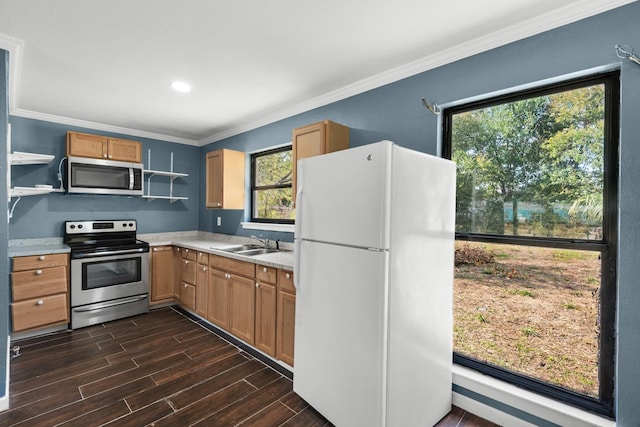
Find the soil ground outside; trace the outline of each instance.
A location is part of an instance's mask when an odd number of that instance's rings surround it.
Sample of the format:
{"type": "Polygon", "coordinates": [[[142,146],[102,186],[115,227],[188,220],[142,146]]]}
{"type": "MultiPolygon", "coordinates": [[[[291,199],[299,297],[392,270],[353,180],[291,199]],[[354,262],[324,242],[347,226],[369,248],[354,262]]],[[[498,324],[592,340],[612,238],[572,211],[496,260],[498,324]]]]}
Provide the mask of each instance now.
{"type": "Polygon", "coordinates": [[[454,293],[454,351],[592,397],[598,397],[599,308],[600,261],[597,252],[579,251],[507,245],[497,245],[457,242],[454,293]],[[488,255],[494,255],[488,264],[481,260],[488,255]],[[470,264],[460,264],[460,260],[468,260],[470,264]]]}

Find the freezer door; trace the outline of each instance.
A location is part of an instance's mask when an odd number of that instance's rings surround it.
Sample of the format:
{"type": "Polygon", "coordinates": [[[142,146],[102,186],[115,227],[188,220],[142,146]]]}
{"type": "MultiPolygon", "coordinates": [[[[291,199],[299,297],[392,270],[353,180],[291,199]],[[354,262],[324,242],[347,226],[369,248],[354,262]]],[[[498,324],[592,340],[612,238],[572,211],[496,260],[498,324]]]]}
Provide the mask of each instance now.
{"type": "Polygon", "coordinates": [[[296,212],[296,238],[336,243],[367,248],[388,248],[388,232],[390,185],[388,177],[390,168],[392,143],[388,141],[373,144],[300,160],[298,164],[298,186],[296,212]]]}
{"type": "Polygon", "coordinates": [[[365,427],[384,426],[386,407],[385,399],[386,357],[386,296],[387,288],[385,273],[388,258],[387,253],[302,241],[299,247],[302,254],[296,296],[294,390],[298,394],[336,426],[365,427]]]}

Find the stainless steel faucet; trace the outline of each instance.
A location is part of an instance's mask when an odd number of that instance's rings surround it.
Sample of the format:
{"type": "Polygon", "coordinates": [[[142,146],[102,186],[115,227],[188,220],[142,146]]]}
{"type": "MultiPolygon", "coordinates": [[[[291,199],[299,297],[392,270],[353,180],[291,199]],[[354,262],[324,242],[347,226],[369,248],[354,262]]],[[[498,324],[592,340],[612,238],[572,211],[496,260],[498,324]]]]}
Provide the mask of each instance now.
{"type": "Polygon", "coordinates": [[[249,237],[258,241],[262,244],[264,248],[269,248],[269,239],[262,239],[256,236],[252,235],[249,237]]]}

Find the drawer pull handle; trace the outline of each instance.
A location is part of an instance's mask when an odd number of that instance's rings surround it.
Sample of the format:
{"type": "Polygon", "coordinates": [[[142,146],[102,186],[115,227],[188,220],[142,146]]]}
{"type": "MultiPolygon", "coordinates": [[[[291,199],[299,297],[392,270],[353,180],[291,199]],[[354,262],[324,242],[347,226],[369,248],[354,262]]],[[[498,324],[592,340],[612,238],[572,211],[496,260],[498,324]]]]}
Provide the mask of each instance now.
{"type": "Polygon", "coordinates": [[[42,274],[42,270],[36,270],[35,273],[36,275],[40,275],[42,274]]]}
{"type": "Polygon", "coordinates": [[[265,267],[263,269],[264,274],[265,273],[269,270],[265,267]]]}
{"type": "Polygon", "coordinates": [[[255,284],[256,289],[257,288],[259,288],[259,284],[257,281],[255,284]]]}
{"type": "Polygon", "coordinates": [[[44,301],[42,300],[38,300],[36,303],[37,306],[40,306],[44,304],[44,301]]]}
{"type": "Polygon", "coordinates": [[[37,258],[41,261],[43,261],[47,258],[43,255],[42,255],[37,258]]]}
{"type": "Polygon", "coordinates": [[[290,273],[286,273],[285,277],[288,279],[292,278],[291,277],[290,273]]]}

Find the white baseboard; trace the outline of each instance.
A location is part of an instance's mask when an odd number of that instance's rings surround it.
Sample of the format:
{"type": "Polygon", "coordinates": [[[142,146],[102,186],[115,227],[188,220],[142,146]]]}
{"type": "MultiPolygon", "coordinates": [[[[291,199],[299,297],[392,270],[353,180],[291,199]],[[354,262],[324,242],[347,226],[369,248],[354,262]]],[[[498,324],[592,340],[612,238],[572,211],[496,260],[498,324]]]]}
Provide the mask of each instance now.
{"type": "Polygon", "coordinates": [[[453,383],[459,389],[465,389],[453,393],[453,403],[460,408],[497,424],[518,427],[527,427],[537,425],[556,425],[566,427],[615,427],[616,422],[600,416],[531,392],[459,365],[453,365],[453,383]],[[474,394],[480,395],[487,403],[482,402],[473,398],[474,394]]]}
{"type": "Polygon", "coordinates": [[[0,412],[9,409],[9,385],[10,375],[9,377],[10,369],[10,338],[8,335],[7,340],[6,356],[5,391],[4,396],[0,397],[0,412]]]}

